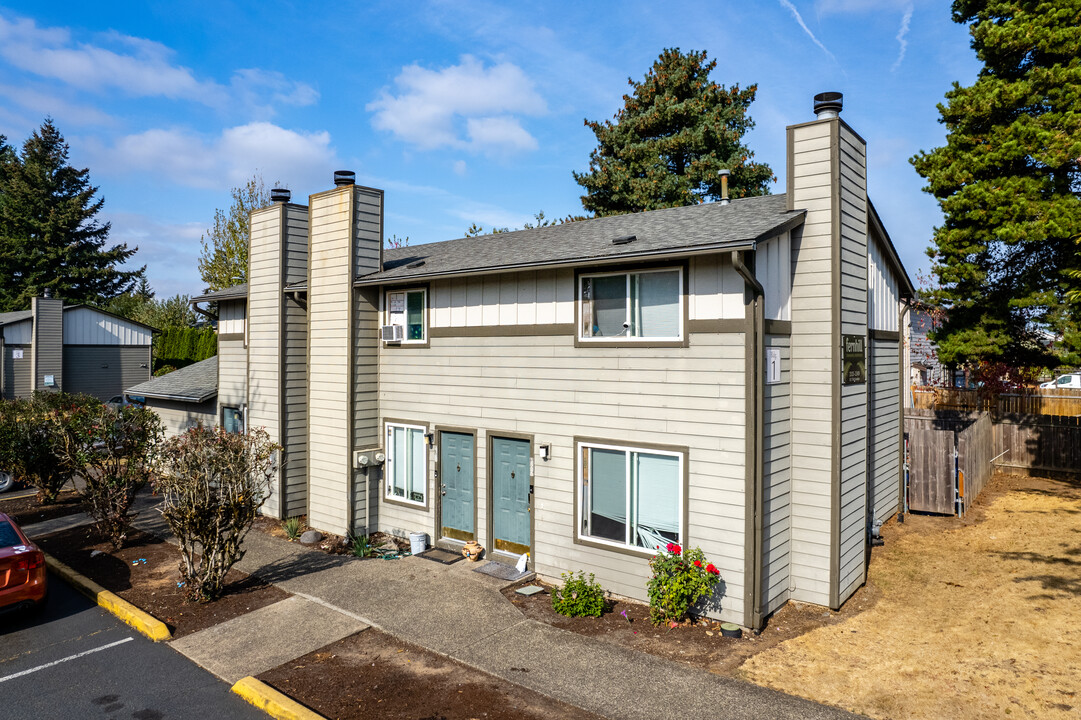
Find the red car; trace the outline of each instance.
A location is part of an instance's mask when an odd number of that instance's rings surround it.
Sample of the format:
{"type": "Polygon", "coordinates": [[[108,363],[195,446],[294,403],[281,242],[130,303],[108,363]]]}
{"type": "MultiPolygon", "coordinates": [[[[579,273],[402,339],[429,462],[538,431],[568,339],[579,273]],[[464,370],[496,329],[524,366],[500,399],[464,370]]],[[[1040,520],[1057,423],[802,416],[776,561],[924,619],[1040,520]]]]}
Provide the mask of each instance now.
{"type": "Polygon", "coordinates": [[[45,601],[47,589],[47,572],[43,553],[21,530],[9,516],[0,511],[0,611],[24,607],[41,606],[45,601]]]}

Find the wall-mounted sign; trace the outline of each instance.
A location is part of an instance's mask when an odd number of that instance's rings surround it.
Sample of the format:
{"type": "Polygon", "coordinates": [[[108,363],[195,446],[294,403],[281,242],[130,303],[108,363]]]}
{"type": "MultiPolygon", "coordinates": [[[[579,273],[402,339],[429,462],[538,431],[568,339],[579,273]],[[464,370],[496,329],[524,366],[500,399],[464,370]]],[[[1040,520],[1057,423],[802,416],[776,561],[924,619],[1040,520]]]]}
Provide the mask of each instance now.
{"type": "Polygon", "coordinates": [[[55,376],[50,374],[46,374],[48,375],[44,375],[44,383],[43,383],[45,387],[56,387],[55,376]]]}
{"type": "Polygon", "coordinates": [[[866,350],[865,337],[861,335],[842,335],[843,350],[842,361],[842,381],[844,385],[861,384],[866,382],[866,350]]]}
{"type": "Polygon", "coordinates": [[[781,382],[781,355],[780,348],[768,347],[766,350],[766,365],[765,370],[767,384],[776,384],[781,382]]]}
{"type": "Polygon", "coordinates": [[[24,352],[22,348],[12,348],[12,359],[19,360],[23,359],[23,352],[24,352]]]}

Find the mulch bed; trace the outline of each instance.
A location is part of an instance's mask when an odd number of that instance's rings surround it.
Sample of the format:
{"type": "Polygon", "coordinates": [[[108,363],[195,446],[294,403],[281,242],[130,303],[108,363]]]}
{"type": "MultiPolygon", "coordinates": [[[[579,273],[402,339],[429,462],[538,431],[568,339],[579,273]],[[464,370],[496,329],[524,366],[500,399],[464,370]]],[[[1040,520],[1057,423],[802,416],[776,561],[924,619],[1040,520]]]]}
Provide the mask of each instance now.
{"type": "Polygon", "coordinates": [[[556,613],[551,606],[550,586],[533,580],[516,584],[502,591],[505,597],[528,618],[560,628],[724,675],[737,676],[737,670],[748,658],[779,643],[819,627],[839,623],[870,607],[878,599],[878,591],[871,585],[863,586],[837,613],[821,606],[789,602],[769,618],[766,627],[758,634],[744,632],[741,638],[722,637],[720,623],[705,619],[696,624],[689,622],[673,627],[654,627],[650,622],[648,605],[631,601],[611,600],[605,613],[600,617],[571,618],[556,613]],[[527,585],[536,585],[544,588],[543,592],[528,597],[516,594],[514,590],[527,585]]]}
{"type": "Polygon", "coordinates": [[[39,504],[35,496],[5,499],[0,495],[0,511],[12,517],[18,525],[23,526],[29,525],[47,520],[79,513],[84,511],[78,495],[73,491],[65,491],[58,495],[56,502],[43,505],[39,504]]]}
{"type": "Polygon", "coordinates": [[[416,646],[399,641],[370,628],[258,676],[261,680],[328,718],[398,720],[462,720],[483,718],[487,720],[548,720],[552,718],[572,718],[584,720],[601,720],[597,716],[522,687],[508,683],[416,646]]]}
{"type": "Polygon", "coordinates": [[[201,604],[188,602],[178,586],[180,555],[177,547],[146,533],[133,530],[121,550],[116,550],[91,527],[79,527],[40,538],[35,541],[45,551],[84,575],[167,624],[175,637],[187,635],[289,597],[287,592],[234,569],[226,577],[227,584],[223,596],[214,602],[201,604]],[[103,553],[91,557],[95,550],[103,553]]]}

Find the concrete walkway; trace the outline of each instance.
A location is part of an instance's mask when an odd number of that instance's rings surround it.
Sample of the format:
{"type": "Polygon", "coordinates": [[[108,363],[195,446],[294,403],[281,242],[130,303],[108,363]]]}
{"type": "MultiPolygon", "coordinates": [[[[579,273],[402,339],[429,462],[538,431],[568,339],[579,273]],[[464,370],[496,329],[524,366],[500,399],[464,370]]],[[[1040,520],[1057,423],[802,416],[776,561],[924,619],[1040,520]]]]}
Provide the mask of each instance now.
{"type": "MultiPolygon", "coordinates": [[[[827,719],[857,717],[849,713],[557,628],[525,618],[500,592],[507,582],[471,571],[476,566],[464,561],[449,566],[414,557],[390,561],[331,556],[254,531],[245,538],[246,555],[236,567],[292,593],[294,597],[173,642],[172,646],[227,680],[268,669],[371,625],[397,638],[428,649],[492,675],[606,717],[647,720],[678,717],[773,718],[827,719]],[[296,643],[283,642],[291,634],[284,629],[291,628],[296,643]]],[[[169,535],[149,498],[142,501],[137,527],[164,536],[169,535]]],[[[51,521],[27,527],[28,534],[39,535],[54,531],[51,521]]]]}

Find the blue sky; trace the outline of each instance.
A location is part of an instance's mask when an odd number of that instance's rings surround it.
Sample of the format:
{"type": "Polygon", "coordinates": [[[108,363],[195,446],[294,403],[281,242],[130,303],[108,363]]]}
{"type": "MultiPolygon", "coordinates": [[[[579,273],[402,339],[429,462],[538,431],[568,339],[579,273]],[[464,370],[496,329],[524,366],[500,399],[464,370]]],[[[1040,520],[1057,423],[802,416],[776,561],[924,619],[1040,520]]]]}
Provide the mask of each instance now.
{"type": "Polygon", "coordinates": [[[332,186],[333,170],[353,169],[360,183],[385,189],[385,231],[417,244],[460,237],[470,225],[519,227],[542,209],[549,218],[581,213],[580,190],[570,173],[586,169],[595,138],[582,121],[611,118],[621,106],[628,78],[641,79],[664,47],[706,51],[719,62],[712,78],[726,85],[759,85],[746,144],[777,174],[776,191],[784,191],[786,125],[812,120],[812,96],[833,89],[845,93],[844,119],[868,141],[868,191],[913,278],[929,264],[923,252],[941,215],[907,158],[945,142],[936,107],[954,80],[971,85],[979,68],[965,28],[950,22],[948,3],[917,0],[802,0],[682,2],[350,2],[42,3],[0,3],[0,133],[18,146],[49,114],[71,145],[71,164],[89,168],[112,225],[111,241],[140,246],[133,263],[143,265],[158,296],[202,292],[196,264],[200,237],[212,223],[215,208],[229,207],[229,190],[258,172],[268,185],[288,186],[297,202],[332,186]]]}

